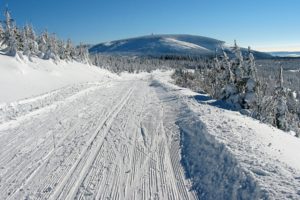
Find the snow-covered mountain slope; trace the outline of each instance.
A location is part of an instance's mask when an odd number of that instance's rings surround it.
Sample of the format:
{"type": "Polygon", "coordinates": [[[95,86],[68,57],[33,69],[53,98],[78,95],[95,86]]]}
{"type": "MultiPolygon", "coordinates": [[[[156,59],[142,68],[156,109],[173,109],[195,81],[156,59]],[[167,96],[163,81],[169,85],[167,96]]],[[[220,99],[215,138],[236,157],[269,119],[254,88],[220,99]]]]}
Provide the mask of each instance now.
{"type": "MultiPolygon", "coordinates": [[[[97,53],[106,54],[131,55],[149,56],[166,55],[188,55],[199,56],[214,55],[216,49],[220,49],[223,47],[225,50],[229,48],[225,44],[225,42],[215,39],[201,36],[187,35],[170,35],[152,35],[133,38],[114,41],[98,44],[90,48],[89,52],[93,54],[97,53]]],[[[254,51],[254,55],[258,58],[271,58],[271,55],[265,53],[254,51]]],[[[246,52],[247,48],[242,51],[246,52]]]]}
{"type": "Polygon", "coordinates": [[[109,53],[122,54],[150,55],[171,54],[194,54],[192,55],[201,54],[206,55],[214,52],[216,48],[218,48],[224,44],[224,42],[210,38],[198,36],[186,35],[149,35],[151,36],[146,36],[134,38],[115,41],[100,44],[93,46],[90,50],[91,53],[104,53],[111,54],[109,53]]]}
{"type": "Polygon", "coordinates": [[[6,102],[11,102],[17,100],[26,98],[48,92],[51,90],[59,89],[66,86],[91,81],[105,80],[111,77],[116,77],[116,76],[105,70],[100,69],[94,66],[90,66],[75,62],[68,62],[62,61],[56,64],[52,61],[33,58],[33,62],[26,60],[26,58],[19,58],[18,56],[15,58],[8,56],[0,55],[0,104],[6,102]]]}
{"type": "MultiPolygon", "coordinates": [[[[171,72],[156,71],[150,74],[123,74],[119,78],[105,72],[82,64],[75,81],[66,82],[59,88],[53,91],[41,85],[41,95],[17,101],[6,104],[0,108],[0,199],[176,199],[299,199],[300,195],[300,153],[300,140],[288,134],[233,111],[229,111],[218,107],[218,103],[207,96],[173,85],[170,78],[171,72]]],[[[13,72],[9,71],[7,79],[15,78],[22,65],[29,76],[22,72],[23,80],[40,81],[40,79],[32,79],[35,70],[39,72],[44,65],[49,66],[43,75],[50,85],[58,80],[52,78],[52,68],[64,74],[64,68],[75,70],[75,65],[64,64],[55,66],[48,61],[37,61],[40,65],[28,63],[24,64],[10,60],[11,65],[5,65],[16,68],[13,72]]],[[[5,82],[7,88],[24,87],[11,82],[5,82]]],[[[1,94],[8,93],[15,94],[8,90],[1,90],[1,94]]]]}
{"type": "Polygon", "coordinates": [[[287,57],[296,58],[300,57],[300,52],[270,52],[271,55],[278,57],[287,57]]]}

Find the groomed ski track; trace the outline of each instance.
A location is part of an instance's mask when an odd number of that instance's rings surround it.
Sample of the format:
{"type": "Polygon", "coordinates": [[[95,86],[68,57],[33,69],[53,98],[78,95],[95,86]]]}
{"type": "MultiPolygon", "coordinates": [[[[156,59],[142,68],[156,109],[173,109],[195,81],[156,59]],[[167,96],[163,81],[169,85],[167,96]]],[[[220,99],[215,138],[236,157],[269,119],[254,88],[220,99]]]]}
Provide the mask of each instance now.
{"type": "Polygon", "coordinates": [[[205,94],[194,93],[189,90],[175,86],[168,81],[170,73],[154,72],[150,74],[126,75],[97,82],[80,83],[61,88],[35,97],[11,103],[0,105],[0,199],[20,200],[43,199],[72,199],[153,200],[228,199],[300,199],[300,179],[299,154],[295,155],[290,151],[300,146],[300,140],[288,134],[233,111],[226,110],[214,105],[205,94]]]}
{"type": "Polygon", "coordinates": [[[181,163],[180,146],[180,129],[175,125],[176,109],[168,106],[168,102],[174,99],[166,97],[162,100],[150,76],[143,79],[109,81],[98,83],[88,83],[65,88],[31,99],[19,102],[16,111],[11,108],[7,108],[11,113],[6,113],[6,117],[2,119],[0,126],[0,199],[144,199],[197,199],[196,195],[191,188],[191,183],[187,180],[181,163]]]}

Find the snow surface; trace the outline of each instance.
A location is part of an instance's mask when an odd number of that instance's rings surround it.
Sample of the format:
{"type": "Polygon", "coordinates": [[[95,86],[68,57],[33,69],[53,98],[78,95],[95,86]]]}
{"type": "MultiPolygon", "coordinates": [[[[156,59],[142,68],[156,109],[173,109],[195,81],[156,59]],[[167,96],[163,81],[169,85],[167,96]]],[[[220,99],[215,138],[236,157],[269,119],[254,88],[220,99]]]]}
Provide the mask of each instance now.
{"type": "Polygon", "coordinates": [[[211,50],[208,50],[208,49],[198,45],[188,42],[181,41],[173,38],[165,38],[163,39],[162,40],[162,41],[167,43],[167,44],[172,46],[176,48],[191,49],[200,49],[208,52],[211,50]]]}
{"type": "Polygon", "coordinates": [[[59,89],[66,86],[78,83],[106,80],[112,77],[117,77],[105,70],[76,62],[68,62],[62,61],[57,64],[52,61],[33,58],[33,62],[18,58],[14,59],[8,56],[0,55],[0,104],[7,103],[26,98],[43,93],[49,92],[51,90],[59,89]]]}
{"type": "Polygon", "coordinates": [[[94,67],[72,63],[64,63],[56,65],[48,61],[36,60],[34,64],[20,62],[13,58],[0,56],[0,62],[9,64],[0,66],[1,70],[7,74],[5,85],[1,85],[1,95],[9,97],[14,101],[1,106],[0,131],[0,199],[300,199],[300,140],[281,131],[235,112],[224,109],[224,105],[204,94],[199,94],[172,84],[170,77],[171,72],[156,71],[152,73],[130,74],[123,73],[120,78],[94,67]],[[26,88],[25,80],[40,81],[38,75],[42,75],[49,85],[36,83],[35,91],[27,95],[25,100],[19,100],[20,96],[5,88],[26,88]],[[61,80],[61,85],[52,86],[60,79],[53,78],[52,73],[56,69],[64,78],[70,73],[78,74],[76,79],[61,80]],[[6,80],[20,78],[23,82],[17,84],[6,80]]]}
{"type": "Polygon", "coordinates": [[[208,95],[195,93],[183,88],[170,84],[171,80],[165,75],[160,74],[158,79],[161,80],[163,87],[182,100],[189,111],[177,122],[182,130],[182,153],[184,157],[183,161],[195,188],[197,188],[199,196],[209,199],[300,199],[300,156],[298,153],[300,150],[300,140],[282,131],[236,112],[224,109],[224,103],[211,99],[208,95]]]}

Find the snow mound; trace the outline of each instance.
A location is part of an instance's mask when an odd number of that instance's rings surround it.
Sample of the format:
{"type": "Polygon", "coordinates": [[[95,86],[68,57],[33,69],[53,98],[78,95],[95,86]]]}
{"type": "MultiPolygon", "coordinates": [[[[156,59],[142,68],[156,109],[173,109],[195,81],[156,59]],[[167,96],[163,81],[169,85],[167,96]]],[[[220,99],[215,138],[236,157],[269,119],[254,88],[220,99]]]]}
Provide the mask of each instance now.
{"type": "Polygon", "coordinates": [[[187,177],[192,180],[193,187],[196,191],[200,199],[300,199],[300,157],[298,153],[300,150],[300,139],[295,137],[287,133],[236,112],[224,109],[219,107],[220,105],[207,102],[207,95],[193,92],[187,89],[176,86],[172,84],[168,74],[163,74],[155,71],[154,76],[156,81],[156,85],[169,93],[173,94],[173,97],[168,99],[181,99],[182,105],[180,114],[177,118],[177,125],[181,131],[181,150],[182,162],[184,166],[187,177]]]}
{"type": "Polygon", "coordinates": [[[118,76],[112,74],[106,70],[76,62],[69,62],[61,61],[57,64],[50,60],[44,60],[36,58],[33,58],[33,62],[23,59],[0,55],[0,104],[13,102],[19,100],[39,95],[58,89],[75,84],[105,80],[118,76]]]}

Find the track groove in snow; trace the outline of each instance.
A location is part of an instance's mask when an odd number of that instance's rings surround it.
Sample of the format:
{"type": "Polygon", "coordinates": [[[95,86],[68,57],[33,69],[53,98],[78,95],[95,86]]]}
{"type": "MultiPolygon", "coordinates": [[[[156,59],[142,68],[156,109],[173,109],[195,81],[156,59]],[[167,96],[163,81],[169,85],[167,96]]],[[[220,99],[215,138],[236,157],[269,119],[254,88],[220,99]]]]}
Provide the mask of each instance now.
{"type": "MultiPolygon", "coordinates": [[[[163,122],[165,118],[161,102],[154,87],[149,87],[149,81],[145,80],[134,79],[102,83],[97,83],[71,87],[56,91],[61,98],[57,101],[55,95],[49,94],[30,100],[22,101],[29,104],[51,96],[55,99],[48,99],[46,104],[41,104],[40,109],[31,111],[18,115],[16,120],[6,121],[0,129],[0,199],[7,199],[131,199],[196,199],[195,195],[190,189],[185,179],[179,157],[179,143],[172,143],[172,138],[168,136],[170,131],[163,122]]],[[[22,102],[17,105],[22,107],[22,102]]]]}
{"type": "Polygon", "coordinates": [[[69,86],[44,95],[18,102],[14,108],[16,112],[1,121],[0,130],[0,199],[119,199],[123,200],[174,199],[267,199],[286,198],[297,199],[300,194],[299,189],[300,184],[297,158],[289,159],[290,152],[276,143],[279,138],[297,147],[299,141],[254,120],[204,104],[200,104],[188,96],[190,92],[165,82],[164,78],[154,73],[150,75],[137,75],[109,81],[88,83],[69,86]],[[267,131],[275,131],[268,135],[255,131],[255,126],[267,131]],[[273,145],[268,146],[270,139],[273,145]]]}

